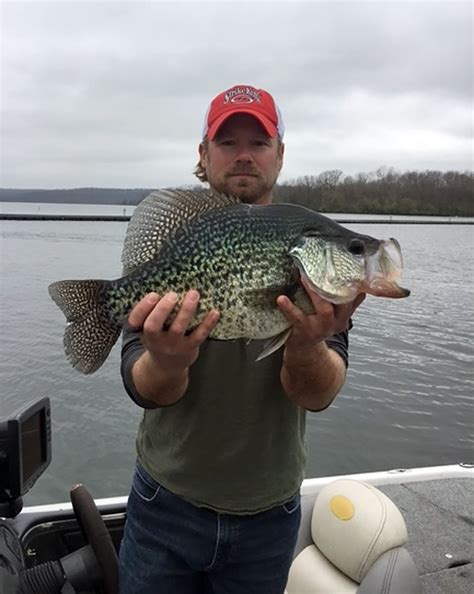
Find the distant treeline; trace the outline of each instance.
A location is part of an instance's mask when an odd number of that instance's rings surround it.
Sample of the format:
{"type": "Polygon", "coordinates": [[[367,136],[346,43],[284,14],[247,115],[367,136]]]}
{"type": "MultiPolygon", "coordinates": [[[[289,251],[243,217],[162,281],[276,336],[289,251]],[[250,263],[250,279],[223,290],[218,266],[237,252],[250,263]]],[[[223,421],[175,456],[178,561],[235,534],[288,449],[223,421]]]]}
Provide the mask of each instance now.
{"type": "Polygon", "coordinates": [[[153,190],[144,188],[134,189],[104,188],[85,187],[87,188],[63,189],[53,189],[49,190],[39,189],[6,189],[0,188],[0,201],[10,202],[53,203],[72,204],[76,203],[83,204],[136,205],[153,190]]]}
{"type": "MultiPolygon", "coordinates": [[[[347,176],[340,170],[330,170],[314,175],[307,175],[288,182],[278,184],[275,191],[275,200],[279,202],[288,202],[300,204],[321,212],[340,213],[427,215],[452,216],[474,216],[474,173],[451,171],[443,172],[434,170],[398,172],[391,168],[381,168],[374,172],[347,176]]],[[[39,190],[0,189],[0,201],[39,202],[128,205],[137,205],[152,189],[77,188],[73,189],[39,190]]],[[[201,185],[192,187],[202,189],[201,185]]]]}
{"type": "Polygon", "coordinates": [[[450,171],[444,172],[432,170],[420,171],[412,171],[400,173],[388,168],[381,168],[374,172],[358,174],[354,176],[345,176],[341,170],[326,171],[314,176],[305,176],[278,186],[275,197],[277,201],[297,203],[321,212],[342,213],[358,213],[455,216],[474,216],[474,173],[450,171]]]}

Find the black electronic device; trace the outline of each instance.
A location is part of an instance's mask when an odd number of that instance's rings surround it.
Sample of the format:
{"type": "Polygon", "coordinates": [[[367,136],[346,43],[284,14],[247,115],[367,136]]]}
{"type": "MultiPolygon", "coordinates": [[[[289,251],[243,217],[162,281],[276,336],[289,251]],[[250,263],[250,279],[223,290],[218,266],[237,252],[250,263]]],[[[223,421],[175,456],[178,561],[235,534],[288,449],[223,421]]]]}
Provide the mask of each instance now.
{"type": "Polygon", "coordinates": [[[22,510],[22,497],[28,492],[50,463],[51,457],[51,418],[49,398],[45,397],[22,407],[5,420],[0,420],[0,516],[9,517],[14,517],[22,510]]]}
{"type": "Polygon", "coordinates": [[[83,485],[75,485],[71,491],[71,502],[79,525],[72,531],[81,529],[86,546],[73,551],[57,560],[49,560],[36,564],[27,558],[19,528],[21,521],[22,498],[31,488],[51,462],[51,418],[49,398],[44,398],[27,405],[5,418],[0,418],[0,594],[53,594],[101,592],[105,594],[116,594],[118,590],[118,561],[113,541],[92,497],[83,485]]]}

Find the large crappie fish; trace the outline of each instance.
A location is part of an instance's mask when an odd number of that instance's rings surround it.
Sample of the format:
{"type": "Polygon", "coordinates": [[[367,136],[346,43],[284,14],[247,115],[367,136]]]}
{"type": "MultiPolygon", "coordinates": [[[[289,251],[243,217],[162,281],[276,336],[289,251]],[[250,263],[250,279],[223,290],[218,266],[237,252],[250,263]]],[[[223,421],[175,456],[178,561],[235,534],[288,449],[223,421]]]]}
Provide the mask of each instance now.
{"type": "MultiPolygon", "coordinates": [[[[146,294],[153,291],[161,295],[173,290],[182,299],[188,290],[196,289],[201,296],[192,327],[197,326],[210,309],[221,311],[221,318],[210,336],[215,339],[269,339],[259,359],[281,347],[292,329],[276,304],[276,297],[287,294],[297,306],[307,313],[314,311],[310,300],[299,282],[299,276],[304,274],[315,292],[334,304],[350,302],[360,293],[397,298],[409,295],[409,291],[398,286],[396,282],[402,271],[402,258],[399,243],[394,239],[380,240],[351,231],[330,219],[304,207],[289,204],[247,205],[234,198],[203,192],[161,190],[150,194],[137,208],[128,226],[122,257],[123,276],[115,280],[64,280],[49,285],[50,294],[67,318],[64,341],[66,355],[74,367],[85,374],[93,373],[103,364],[120,333],[132,308],[146,294]]],[[[167,323],[171,322],[179,307],[178,303],[167,323]]]]}

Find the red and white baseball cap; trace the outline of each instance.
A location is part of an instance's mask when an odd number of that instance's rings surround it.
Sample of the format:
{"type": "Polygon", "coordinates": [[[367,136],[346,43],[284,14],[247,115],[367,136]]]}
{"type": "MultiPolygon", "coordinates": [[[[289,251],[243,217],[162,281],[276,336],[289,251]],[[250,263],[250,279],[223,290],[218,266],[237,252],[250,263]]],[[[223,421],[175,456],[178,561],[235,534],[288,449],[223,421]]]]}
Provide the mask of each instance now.
{"type": "Polygon", "coordinates": [[[205,115],[203,134],[203,139],[207,136],[210,140],[214,139],[217,132],[221,125],[231,116],[238,113],[246,113],[255,117],[261,124],[267,133],[272,138],[278,136],[282,139],[284,132],[284,126],[280,111],[273,98],[267,91],[247,85],[237,85],[217,95],[212,101],[205,115]]]}

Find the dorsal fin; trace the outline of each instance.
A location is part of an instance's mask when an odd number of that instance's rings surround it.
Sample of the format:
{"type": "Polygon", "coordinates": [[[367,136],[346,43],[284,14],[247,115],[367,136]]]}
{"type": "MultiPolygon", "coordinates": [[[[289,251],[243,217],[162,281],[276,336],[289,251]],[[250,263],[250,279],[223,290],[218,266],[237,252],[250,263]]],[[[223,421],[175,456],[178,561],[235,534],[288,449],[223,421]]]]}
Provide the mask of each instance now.
{"type": "Polygon", "coordinates": [[[197,216],[213,210],[240,203],[239,199],[215,193],[208,190],[195,190],[161,189],[150,193],[136,208],[130,220],[125,237],[122,254],[123,274],[127,274],[140,265],[154,258],[159,252],[164,242],[173,232],[184,224],[197,216]]]}

